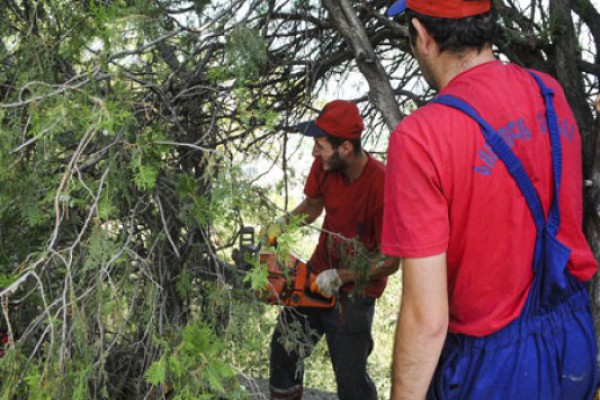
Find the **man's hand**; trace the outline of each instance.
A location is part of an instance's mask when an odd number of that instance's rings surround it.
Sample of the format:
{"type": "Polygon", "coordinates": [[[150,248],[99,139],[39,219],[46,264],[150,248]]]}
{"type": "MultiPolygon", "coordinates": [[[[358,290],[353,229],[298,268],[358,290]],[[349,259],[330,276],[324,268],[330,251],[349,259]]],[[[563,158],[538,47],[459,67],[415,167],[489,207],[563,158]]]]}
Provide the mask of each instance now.
{"type": "Polygon", "coordinates": [[[311,289],[315,292],[319,292],[325,295],[325,297],[330,297],[337,293],[342,285],[342,281],[336,269],[329,269],[319,273],[313,285],[311,285],[311,289]]]}
{"type": "Polygon", "coordinates": [[[283,233],[285,227],[293,220],[297,221],[294,225],[303,226],[312,223],[322,212],[324,208],[324,197],[314,198],[306,197],[295,209],[288,213],[275,219],[272,223],[267,224],[261,228],[259,235],[259,240],[264,244],[271,246],[277,246],[277,237],[283,233]]]}

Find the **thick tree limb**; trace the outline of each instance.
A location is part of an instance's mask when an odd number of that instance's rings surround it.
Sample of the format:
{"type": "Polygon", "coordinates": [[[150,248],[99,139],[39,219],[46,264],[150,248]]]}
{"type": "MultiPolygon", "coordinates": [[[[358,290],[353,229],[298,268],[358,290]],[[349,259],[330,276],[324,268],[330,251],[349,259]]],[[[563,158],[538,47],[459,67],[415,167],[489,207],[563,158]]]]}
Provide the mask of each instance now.
{"type": "Polygon", "coordinates": [[[328,9],[332,22],[353,50],[358,67],[365,77],[369,85],[370,91],[369,97],[381,113],[389,131],[393,130],[402,117],[395,100],[394,93],[384,68],[375,53],[363,25],[348,0],[323,0],[324,7],[328,9]]]}

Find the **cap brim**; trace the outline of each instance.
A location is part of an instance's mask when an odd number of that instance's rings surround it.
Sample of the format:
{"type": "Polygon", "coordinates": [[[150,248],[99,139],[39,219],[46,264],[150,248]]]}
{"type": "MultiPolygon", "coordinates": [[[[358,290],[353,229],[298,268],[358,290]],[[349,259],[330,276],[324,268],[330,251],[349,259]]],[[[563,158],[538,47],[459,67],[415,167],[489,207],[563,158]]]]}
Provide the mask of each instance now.
{"type": "Polygon", "coordinates": [[[406,0],[398,0],[390,7],[388,9],[386,13],[386,16],[392,17],[393,16],[399,15],[405,12],[407,7],[406,6],[406,0]]]}
{"type": "Polygon", "coordinates": [[[321,129],[316,125],[315,121],[309,121],[307,122],[303,122],[296,125],[296,130],[300,133],[306,136],[313,137],[318,137],[327,136],[327,132],[321,129]]]}

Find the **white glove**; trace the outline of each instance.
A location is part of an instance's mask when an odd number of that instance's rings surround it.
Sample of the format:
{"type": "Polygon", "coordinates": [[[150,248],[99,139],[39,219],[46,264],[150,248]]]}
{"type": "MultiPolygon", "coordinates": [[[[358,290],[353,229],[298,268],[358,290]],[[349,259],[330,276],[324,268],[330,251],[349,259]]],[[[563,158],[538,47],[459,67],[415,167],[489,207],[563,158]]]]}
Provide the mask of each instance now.
{"type": "Polygon", "coordinates": [[[315,281],[320,291],[328,296],[332,296],[337,293],[342,285],[342,281],[336,269],[328,269],[321,272],[317,277],[315,281]]]}

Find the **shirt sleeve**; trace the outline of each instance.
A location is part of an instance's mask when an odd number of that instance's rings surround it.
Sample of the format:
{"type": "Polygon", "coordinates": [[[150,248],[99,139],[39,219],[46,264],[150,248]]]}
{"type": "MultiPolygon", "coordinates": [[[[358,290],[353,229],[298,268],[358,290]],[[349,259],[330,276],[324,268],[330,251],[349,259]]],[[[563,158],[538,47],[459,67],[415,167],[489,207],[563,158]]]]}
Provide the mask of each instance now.
{"type": "Polygon", "coordinates": [[[307,197],[312,198],[319,198],[323,196],[324,185],[324,181],[326,173],[323,168],[321,160],[319,158],[315,158],[312,165],[304,187],[304,193],[307,197]]]}
{"type": "Polygon", "coordinates": [[[384,180],[381,184],[381,188],[376,191],[377,198],[376,203],[374,214],[375,232],[377,244],[378,247],[381,248],[382,242],[383,220],[384,212],[383,206],[384,204],[384,196],[383,192],[384,180]]]}
{"type": "Polygon", "coordinates": [[[440,159],[439,155],[433,154],[431,149],[440,147],[430,145],[427,141],[426,135],[418,131],[418,125],[414,123],[411,131],[403,130],[404,124],[400,124],[391,136],[388,152],[384,193],[384,205],[382,239],[382,253],[393,256],[404,257],[423,257],[444,253],[447,249],[449,234],[448,204],[441,188],[440,172],[435,160],[440,159]]]}

